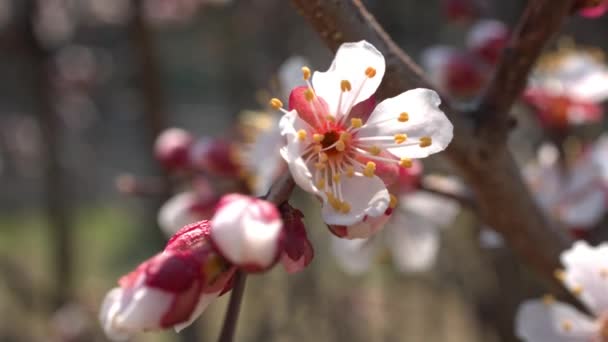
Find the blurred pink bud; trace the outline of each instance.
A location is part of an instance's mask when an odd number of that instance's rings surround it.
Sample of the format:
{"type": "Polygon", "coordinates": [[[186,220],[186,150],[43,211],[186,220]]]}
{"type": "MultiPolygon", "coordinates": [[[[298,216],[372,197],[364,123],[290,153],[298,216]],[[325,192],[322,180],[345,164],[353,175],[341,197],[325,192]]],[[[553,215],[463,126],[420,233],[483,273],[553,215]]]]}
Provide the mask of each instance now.
{"type": "Polygon", "coordinates": [[[546,128],[557,129],[565,129],[570,126],[583,124],[594,123],[601,121],[603,114],[602,107],[594,102],[577,99],[562,95],[551,94],[545,91],[533,90],[528,90],[524,93],[523,100],[534,109],[542,126],[546,128]]]}
{"type": "Polygon", "coordinates": [[[277,262],[281,251],[283,223],[278,210],[272,203],[255,198],[239,194],[229,194],[220,199],[215,214],[211,220],[212,227],[211,238],[218,251],[230,262],[248,272],[259,272],[267,270],[277,262]]]}
{"type": "Polygon", "coordinates": [[[238,165],[235,161],[235,157],[230,143],[222,139],[206,137],[198,140],[192,147],[190,156],[193,166],[198,169],[214,174],[226,177],[236,177],[239,173],[239,169],[238,165]]]}
{"type": "Polygon", "coordinates": [[[100,319],[105,332],[110,339],[118,341],[125,340],[135,333],[144,331],[174,328],[178,331],[190,325],[223,290],[232,277],[235,269],[215,252],[209,240],[209,221],[201,221],[185,227],[170,240],[165,250],[141,264],[134,271],[119,279],[120,287],[112,289],[105,297],[100,313],[100,319]]]}
{"type": "Polygon", "coordinates": [[[499,21],[495,20],[478,20],[470,30],[467,39],[467,45],[470,50],[485,62],[491,65],[495,65],[498,61],[502,52],[508,41],[509,37],[509,31],[506,25],[499,21]]]}
{"type": "Polygon", "coordinates": [[[218,200],[214,193],[200,193],[193,191],[178,193],[165,202],[159,210],[157,219],[161,229],[166,235],[171,236],[184,226],[190,223],[211,218],[218,200]]]}
{"type": "Polygon", "coordinates": [[[372,236],[383,228],[390,218],[393,212],[393,208],[388,207],[384,215],[382,215],[375,217],[364,216],[363,220],[350,226],[336,225],[327,225],[331,233],[338,237],[348,239],[364,239],[372,236]]]}
{"type": "Polygon", "coordinates": [[[399,194],[397,195],[408,193],[417,190],[420,186],[423,169],[423,164],[418,160],[413,160],[412,166],[408,168],[399,167],[398,179],[394,182],[390,188],[390,192],[393,194],[399,194]]]}
{"type": "Polygon", "coordinates": [[[169,128],[162,132],[157,138],[155,144],[155,156],[164,168],[170,171],[177,171],[189,168],[190,164],[190,160],[189,155],[191,147],[193,143],[193,138],[190,133],[182,129],[176,128],[169,128]]]}
{"type": "Polygon", "coordinates": [[[479,8],[473,0],[442,0],[442,7],[444,14],[448,20],[456,22],[469,22],[476,18],[479,14],[479,8]]]}
{"type": "Polygon", "coordinates": [[[608,9],[608,1],[604,0],[576,0],[573,7],[573,12],[577,12],[582,16],[589,18],[597,18],[604,15],[608,9]]]}
{"type": "Polygon", "coordinates": [[[303,220],[303,215],[300,210],[293,208],[287,202],[280,206],[281,213],[284,223],[283,250],[281,253],[281,261],[285,269],[289,273],[296,273],[304,269],[312,261],[314,254],[313,246],[308,239],[306,229],[303,220]]]}
{"type": "Polygon", "coordinates": [[[447,62],[446,66],[445,87],[448,92],[456,96],[470,96],[477,93],[485,83],[485,77],[478,65],[474,62],[474,58],[466,54],[454,54],[447,62]]]}

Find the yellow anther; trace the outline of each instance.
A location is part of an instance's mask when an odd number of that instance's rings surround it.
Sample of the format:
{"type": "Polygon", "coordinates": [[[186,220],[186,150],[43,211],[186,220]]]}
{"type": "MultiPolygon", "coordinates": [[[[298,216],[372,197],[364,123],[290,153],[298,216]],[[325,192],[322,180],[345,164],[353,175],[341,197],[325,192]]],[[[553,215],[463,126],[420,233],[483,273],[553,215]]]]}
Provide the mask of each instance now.
{"type": "Polygon", "coordinates": [[[562,329],[566,332],[570,332],[572,328],[572,323],[569,321],[567,320],[563,320],[561,324],[562,329]]]}
{"type": "Polygon", "coordinates": [[[336,150],[340,152],[344,151],[346,146],[345,147],[345,143],[341,140],[337,141],[335,146],[336,150]]]}
{"type": "Polygon", "coordinates": [[[555,299],[552,295],[548,294],[547,294],[543,296],[542,300],[544,305],[553,305],[551,304],[555,303],[555,299]]]}
{"type": "Polygon", "coordinates": [[[602,269],[601,269],[599,274],[602,279],[608,279],[608,269],[604,268],[602,269]]]}
{"type": "Polygon", "coordinates": [[[559,269],[554,272],[554,274],[555,278],[563,282],[565,280],[566,274],[564,270],[559,269]]]}
{"type": "Polygon", "coordinates": [[[305,98],[307,101],[311,101],[313,100],[315,96],[313,90],[310,88],[309,88],[304,92],[305,98]]]}
{"type": "Polygon", "coordinates": [[[283,107],[283,105],[282,101],[277,98],[272,98],[269,103],[273,109],[277,110],[283,107]]]}
{"type": "Polygon", "coordinates": [[[341,179],[341,175],[338,173],[337,173],[332,176],[332,179],[334,183],[339,183],[341,179]]]}
{"type": "Polygon", "coordinates": [[[324,170],[326,168],[326,164],[322,162],[317,162],[319,163],[315,163],[314,165],[317,170],[324,170]]]}
{"type": "Polygon", "coordinates": [[[351,208],[351,206],[346,202],[341,202],[340,205],[340,211],[345,214],[350,212],[351,208]]]}
{"type": "Polygon", "coordinates": [[[347,166],[346,169],[346,173],[347,177],[353,177],[354,175],[354,167],[352,166],[347,166]]]}
{"type": "Polygon", "coordinates": [[[409,114],[406,112],[401,112],[398,118],[399,123],[400,122],[405,122],[409,120],[409,114]]]}
{"type": "Polygon", "coordinates": [[[349,141],[351,138],[351,134],[347,132],[342,132],[340,135],[339,140],[344,141],[349,141]]]}
{"type": "Polygon", "coordinates": [[[304,81],[310,79],[311,74],[311,70],[308,67],[304,66],[301,69],[304,81]]]}
{"type": "Polygon", "coordinates": [[[376,146],[372,146],[369,148],[369,152],[373,155],[376,156],[380,154],[381,150],[376,146]]]}
{"type": "Polygon", "coordinates": [[[398,202],[397,197],[392,194],[390,194],[390,198],[389,207],[394,209],[397,205],[398,202]]]}
{"type": "Polygon", "coordinates": [[[401,158],[399,162],[400,167],[409,168],[413,166],[413,161],[409,158],[401,158]]]}
{"type": "Polygon", "coordinates": [[[395,142],[395,143],[400,144],[406,141],[407,139],[407,135],[405,134],[395,134],[394,138],[395,142]]]}
{"type": "Polygon", "coordinates": [[[331,115],[327,115],[326,118],[327,121],[331,122],[335,122],[335,117],[331,115]]]}
{"type": "Polygon", "coordinates": [[[358,128],[362,127],[363,123],[361,119],[359,118],[352,118],[351,121],[351,126],[354,128],[358,128]]]}
{"type": "Polygon", "coordinates": [[[368,67],[365,71],[365,75],[369,78],[373,78],[376,74],[376,69],[372,67],[368,67]]]}
{"type": "Polygon", "coordinates": [[[368,161],[363,172],[364,175],[368,177],[373,177],[376,169],[376,165],[374,162],[370,161],[368,161]]]}
{"type": "Polygon", "coordinates": [[[319,143],[323,141],[325,137],[324,134],[315,133],[314,135],[313,133],[313,140],[317,143],[319,143]]]}
{"type": "Polygon", "coordinates": [[[297,132],[297,136],[300,141],[304,141],[305,140],[307,136],[307,132],[303,129],[302,129],[297,132]]]}
{"type": "Polygon", "coordinates": [[[570,290],[572,294],[576,296],[580,296],[581,295],[583,291],[583,287],[579,285],[577,286],[575,286],[570,290]]]}
{"type": "Polygon", "coordinates": [[[322,146],[318,144],[313,146],[313,151],[314,153],[318,153],[321,152],[322,148],[322,146]]]}
{"type": "Polygon", "coordinates": [[[326,162],[328,159],[328,155],[326,153],[322,152],[320,152],[319,155],[319,161],[322,162],[326,162]]]}
{"type": "Polygon", "coordinates": [[[430,146],[432,144],[432,140],[431,137],[425,136],[420,138],[419,146],[424,148],[430,146]]]}
{"type": "Polygon", "coordinates": [[[340,210],[341,204],[339,200],[331,193],[330,192],[326,192],[327,199],[329,204],[331,205],[333,209],[337,211],[340,210]]]}
{"type": "Polygon", "coordinates": [[[317,181],[316,185],[318,189],[323,190],[325,187],[325,180],[322,178],[317,181]]]}
{"type": "Polygon", "coordinates": [[[351,91],[351,83],[347,80],[342,80],[340,85],[341,89],[342,92],[346,92],[351,91]]]}

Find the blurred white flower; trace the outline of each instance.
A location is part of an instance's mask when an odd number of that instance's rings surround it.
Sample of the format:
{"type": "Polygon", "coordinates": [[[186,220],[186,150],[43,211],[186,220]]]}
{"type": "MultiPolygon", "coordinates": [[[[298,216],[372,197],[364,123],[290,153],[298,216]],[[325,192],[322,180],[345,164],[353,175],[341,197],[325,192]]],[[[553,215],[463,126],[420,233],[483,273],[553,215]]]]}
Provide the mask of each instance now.
{"type": "Polygon", "coordinates": [[[570,291],[577,296],[591,313],[591,317],[579,311],[571,305],[558,302],[548,295],[542,300],[530,300],[522,303],[516,317],[516,335],[527,342],[573,342],[578,341],[603,342],[608,340],[608,244],[602,244],[596,247],[589,246],[586,242],[578,241],[568,250],[562,253],[561,261],[565,268],[555,273],[570,291]]]}

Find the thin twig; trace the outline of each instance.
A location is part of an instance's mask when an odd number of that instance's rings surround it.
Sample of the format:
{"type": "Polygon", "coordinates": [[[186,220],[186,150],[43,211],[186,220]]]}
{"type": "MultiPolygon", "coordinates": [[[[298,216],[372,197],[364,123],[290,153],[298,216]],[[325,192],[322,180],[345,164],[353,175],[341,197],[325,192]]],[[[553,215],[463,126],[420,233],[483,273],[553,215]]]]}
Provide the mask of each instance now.
{"type": "Polygon", "coordinates": [[[246,282],[246,274],[240,270],[236,272],[234,280],[234,286],[231,292],[231,296],[221,332],[218,342],[232,342],[234,338],[242,300],[244,293],[246,282]]]}

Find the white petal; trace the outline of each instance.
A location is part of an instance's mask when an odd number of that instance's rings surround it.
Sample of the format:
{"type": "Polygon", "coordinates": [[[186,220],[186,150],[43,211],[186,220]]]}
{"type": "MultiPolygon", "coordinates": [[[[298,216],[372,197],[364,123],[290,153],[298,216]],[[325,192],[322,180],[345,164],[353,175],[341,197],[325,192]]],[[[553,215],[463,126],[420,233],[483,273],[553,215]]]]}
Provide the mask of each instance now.
{"type": "Polygon", "coordinates": [[[472,26],[467,36],[467,46],[472,49],[483,46],[487,43],[492,40],[497,39],[504,37],[508,34],[505,24],[500,21],[496,20],[479,20],[472,26]]]}
{"type": "Polygon", "coordinates": [[[301,156],[305,149],[308,147],[309,143],[300,141],[296,133],[301,129],[311,132],[310,126],[304,121],[300,119],[295,110],[285,114],[280,120],[279,125],[282,134],[286,139],[287,145],[281,149],[280,154],[287,163],[290,171],[297,185],[307,192],[316,193],[317,191],[313,184],[312,178],[312,174],[301,156]]]}
{"type": "Polygon", "coordinates": [[[377,217],[384,214],[390,203],[390,196],[383,181],[378,176],[369,177],[356,175],[352,177],[345,177],[341,180],[342,192],[344,201],[348,203],[352,209],[347,213],[342,213],[335,210],[327,201],[323,193],[324,202],[322,212],[322,217],[327,224],[334,225],[342,225],[349,226],[354,224],[363,220],[366,215],[370,217],[377,217]]]}
{"type": "Polygon", "coordinates": [[[418,272],[430,269],[435,263],[439,248],[439,234],[438,227],[431,222],[417,215],[406,215],[401,211],[393,213],[393,218],[387,226],[385,230],[385,236],[392,252],[394,264],[400,272],[418,272]]]}
{"type": "Polygon", "coordinates": [[[598,326],[591,321],[591,319],[579,312],[574,308],[568,305],[557,302],[556,303],[546,304],[541,301],[535,300],[530,300],[521,304],[516,317],[516,334],[526,342],[590,342],[598,330],[598,326]]]}
{"type": "Polygon", "coordinates": [[[179,332],[192,324],[204,311],[219,295],[222,292],[220,291],[213,293],[201,293],[196,307],[190,317],[187,322],[176,324],[174,327],[175,331],[179,333],[179,332]]]}
{"type": "Polygon", "coordinates": [[[331,245],[331,250],[334,255],[339,266],[347,273],[354,275],[362,274],[368,270],[376,254],[378,244],[377,239],[344,239],[332,236],[331,245]]]}
{"type": "Polygon", "coordinates": [[[104,332],[108,338],[114,341],[127,341],[131,335],[131,333],[120,328],[115,325],[114,321],[118,313],[122,310],[125,303],[124,298],[124,290],[121,288],[114,288],[105,296],[100,310],[99,317],[104,332]]]}
{"type": "Polygon", "coordinates": [[[460,206],[458,202],[438,195],[423,191],[418,191],[399,197],[399,207],[408,212],[413,213],[423,219],[428,221],[434,225],[442,227],[451,224],[460,210],[460,206]]]}
{"type": "Polygon", "coordinates": [[[122,329],[132,332],[150,330],[160,329],[160,323],[163,316],[169,309],[175,296],[159,289],[142,286],[134,290],[132,298],[125,306],[121,312],[115,317],[115,324],[122,329]]]}
{"type": "Polygon", "coordinates": [[[195,216],[191,213],[190,209],[196,200],[196,195],[192,192],[183,192],[173,196],[166,202],[163,205],[159,210],[157,219],[160,227],[164,234],[169,237],[174,235],[177,231],[187,224],[203,219],[195,216]]]}
{"type": "Polygon", "coordinates": [[[417,158],[422,158],[445,149],[452,139],[453,135],[453,126],[439,107],[441,100],[435,91],[427,89],[417,88],[403,93],[397,96],[383,101],[375,108],[366,124],[359,132],[360,137],[387,136],[393,136],[397,134],[405,133],[409,139],[419,139],[423,137],[429,137],[433,140],[431,145],[423,148],[417,144],[401,147],[387,148],[390,152],[398,157],[417,158]],[[398,121],[398,117],[403,111],[409,114],[409,120],[405,122],[398,121]]]}
{"type": "Polygon", "coordinates": [[[291,90],[299,86],[305,85],[305,81],[303,79],[301,68],[308,65],[308,61],[304,57],[300,56],[291,56],[286,60],[282,63],[278,70],[278,78],[280,86],[281,93],[284,100],[288,100],[291,90]]]}
{"type": "Polygon", "coordinates": [[[386,215],[385,214],[375,217],[368,217],[361,221],[347,227],[346,234],[348,234],[342,238],[344,239],[367,239],[371,237],[385,226],[386,223],[391,219],[391,215],[386,215]]]}
{"type": "Polygon", "coordinates": [[[345,80],[349,81],[352,87],[351,91],[343,93],[342,98],[342,105],[343,111],[347,106],[356,104],[367,99],[374,94],[380,84],[385,72],[385,61],[383,55],[372,45],[364,40],[356,43],[345,43],[340,46],[329,69],[325,72],[315,72],[312,79],[313,87],[317,95],[325,100],[329,106],[332,115],[336,115],[339,100],[341,92],[341,81],[345,80]],[[373,67],[376,71],[376,75],[372,78],[368,78],[365,73],[367,67],[373,67]]]}
{"type": "Polygon", "coordinates": [[[278,241],[282,230],[283,224],[277,209],[271,203],[243,195],[233,194],[225,196],[221,201],[211,221],[212,230],[211,235],[214,243],[225,258],[237,265],[253,265],[263,268],[270,266],[276,259],[279,245],[278,241]],[[228,196],[232,197],[226,200],[228,196]]]}
{"type": "Polygon", "coordinates": [[[572,289],[582,290],[579,297],[589,309],[599,315],[604,314],[608,311],[608,244],[604,243],[596,247],[591,247],[586,242],[578,241],[570,249],[562,253],[561,259],[562,263],[565,267],[565,277],[564,281],[567,286],[572,289]]]}

